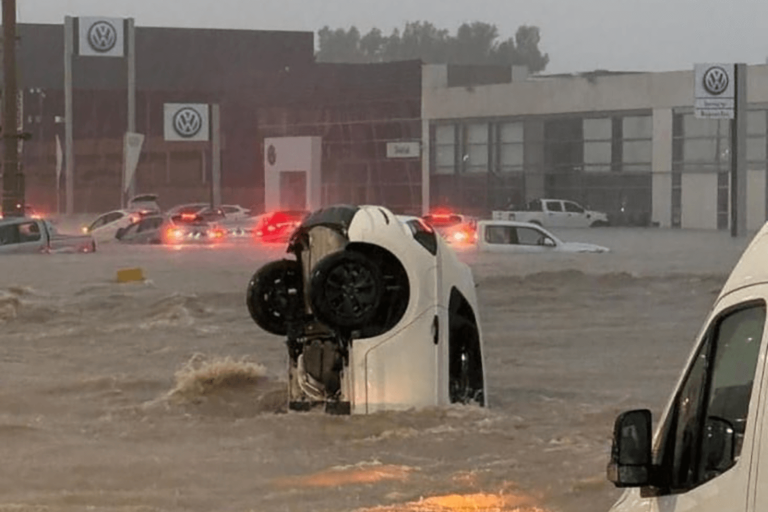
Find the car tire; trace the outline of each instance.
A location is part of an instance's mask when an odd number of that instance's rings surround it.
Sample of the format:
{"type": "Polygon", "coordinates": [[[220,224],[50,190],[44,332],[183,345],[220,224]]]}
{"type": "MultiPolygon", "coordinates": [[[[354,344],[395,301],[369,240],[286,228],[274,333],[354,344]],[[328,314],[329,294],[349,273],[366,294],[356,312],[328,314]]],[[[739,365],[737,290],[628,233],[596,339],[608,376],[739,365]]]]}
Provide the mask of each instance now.
{"type": "Polygon", "coordinates": [[[293,308],[299,309],[303,303],[301,267],[297,261],[289,260],[280,260],[266,264],[254,273],[248,285],[246,301],[249,313],[256,324],[264,330],[272,334],[283,336],[288,333],[288,324],[293,308]]]}
{"type": "Polygon", "coordinates": [[[331,254],[320,260],[311,272],[310,285],[310,301],[314,314],[319,321],[330,327],[354,330],[360,330],[375,319],[385,291],[384,280],[379,266],[370,258],[358,252],[343,250],[331,254]]]}
{"type": "Polygon", "coordinates": [[[449,395],[451,403],[485,405],[482,364],[478,332],[475,324],[461,317],[456,317],[450,326],[449,357],[449,395]]]}

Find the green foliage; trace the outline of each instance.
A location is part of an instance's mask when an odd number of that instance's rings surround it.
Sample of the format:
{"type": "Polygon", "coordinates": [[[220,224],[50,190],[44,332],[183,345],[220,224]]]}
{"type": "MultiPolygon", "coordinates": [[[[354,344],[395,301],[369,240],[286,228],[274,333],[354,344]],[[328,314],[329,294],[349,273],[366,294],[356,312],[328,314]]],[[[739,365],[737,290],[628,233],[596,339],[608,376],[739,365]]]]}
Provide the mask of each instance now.
{"type": "Polygon", "coordinates": [[[408,22],[402,31],[396,29],[387,37],[376,27],[363,36],[354,25],[347,30],[340,28],[333,30],[326,26],[318,31],[319,47],[316,59],[320,62],[349,63],[369,63],[411,60],[421,60],[427,63],[464,64],[527,65],[532,73],[545,70],[550,58],[539,49],[540,37],[539,27],[520,25],[514,38],[500,40],[496,25],[480,22],[466,23],[461,25],[453,36],[447,29],[439,29],[428,22],[408,22]]]}

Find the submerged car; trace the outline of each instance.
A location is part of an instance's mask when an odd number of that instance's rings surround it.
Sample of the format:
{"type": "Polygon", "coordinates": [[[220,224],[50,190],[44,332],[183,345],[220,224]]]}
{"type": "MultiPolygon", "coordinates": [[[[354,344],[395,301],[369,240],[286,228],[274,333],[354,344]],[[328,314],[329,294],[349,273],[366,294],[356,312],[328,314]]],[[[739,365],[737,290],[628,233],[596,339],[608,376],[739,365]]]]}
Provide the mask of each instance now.
{"type": "Polygon", "coordinates": [[[114,210],[101,215],[94,220],[90,225],[82,227],[82,233],[90,235],[100,243],[114,241],[119,230],[141,220],[146,214],[140,211],[122,210],[114,210]]]}
{"type": "Polygon", "coordinates": [[[477,220],[475,217],[454,213],[447,210],[439,209],[422,217],[424,221],[435,229],[438,233],[442,235],[449,244],[456,245],[462,245],[471,244],[475,242],[477,234],[477,220]]]}
{"type": "Polygon", "coordinates": [[[207,244],[221,242],[225,237],[225,231],[217,226],[198,219],[187,221],[170,218],[165,215],[154,215],[146,217],[119,230],[116,235],[117,240],[122,243],[141,244],[161,244],[170,245],[193,244],[207,244]]]}
{"type": "Polygon", "coordinates": [[[265,243],[286,243],[300,224],[307,216],[309,212],[301,210],[283,210],[262,215],[258,220],[253,230],[256,240],[265,243]]]}
{"type": "Polygon", "coordinates": [[[480,251],[495,252],[541,253],[546,252],[592,253],[603,253],[610,252],[609,248],[588,243],[564,242],[545,228],[533,223],[495,220],[478,222],[478,233],[476,245],[480,251]]]}
{"type": "Polygon", "coordinates": [[[383,410],[399,410],[456,403],[485,406],[487,399],[482,337],[474,280],[469,266],[459,261],[455,253],[433,229],[417,217],[397,216],[384,207],[338,205],[313,212],[301,223],[289,241],[287,251],[292,257],[267,263],[254,274],[247,287],[247,307],[255,323],[267,332],[286,338],[288,353],[288,373],[289,409],[297,411],[323,407],[326,412],[341,414],[365,414],[383,410]]]}
{"type": "Polygon", "coordinates": [[[91,253],[96,252],[96,241],[89,235],[69,235],[60,233],[54,225],[48,220],[25,217],[15,217],[0,220],[0,254],[58,253],[91,253]]]}

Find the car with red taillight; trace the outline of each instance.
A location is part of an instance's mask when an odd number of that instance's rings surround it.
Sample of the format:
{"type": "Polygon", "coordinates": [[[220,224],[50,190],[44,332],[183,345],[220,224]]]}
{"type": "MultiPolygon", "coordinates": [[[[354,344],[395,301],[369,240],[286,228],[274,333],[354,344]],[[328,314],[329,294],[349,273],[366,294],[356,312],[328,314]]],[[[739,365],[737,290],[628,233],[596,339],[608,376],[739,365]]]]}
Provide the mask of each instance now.
{"type": "Polygon", "coordinates": [[[209,244],[223,241],[226,237],[225,230],[214,224],[208,223],[199,219],[194,219],[187,221],[177,220],[170,218],[166,215],[154,215],[145,217],[139,221],[119,230],[116,237],[121,243],[142,244],[164,244],[171,245],[194,244],[209,244]]]}
{"type": "Polygon", "coordinates": [[[297,228],[307,216],[310,212],[299,210],[283,210],[262,215],[259,219],[253,231],[255,238],[259,241],[266,243],[286,243],[297,228]]]}
{"type": "Polygon", "coordinates": [[[444,210],[436,210],[428,214],[423,216],[422,220],[432,227],[450,244],[474,244],[477,236],[477,218],[444,210]]]}

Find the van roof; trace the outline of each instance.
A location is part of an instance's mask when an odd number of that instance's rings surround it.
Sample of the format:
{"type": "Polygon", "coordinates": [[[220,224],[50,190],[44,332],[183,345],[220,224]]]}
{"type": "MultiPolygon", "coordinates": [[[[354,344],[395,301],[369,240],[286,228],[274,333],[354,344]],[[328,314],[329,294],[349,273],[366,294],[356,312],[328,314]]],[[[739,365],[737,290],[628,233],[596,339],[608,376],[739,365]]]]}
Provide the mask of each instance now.
{"type": "Polygon", "coordinates": [[[729,276],[718,297],[718,301],[727,295],[739,289],[754,285],[768,282],[768,265],[766,265],[766,259],[768,256],[768,223],[766,223],[754,237],[745,250],[729,276]]]}

